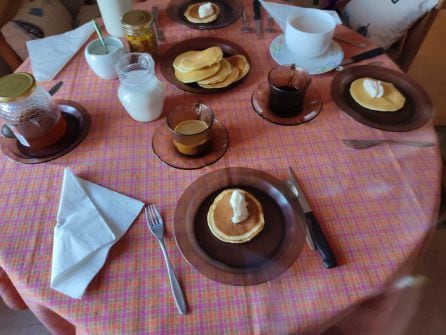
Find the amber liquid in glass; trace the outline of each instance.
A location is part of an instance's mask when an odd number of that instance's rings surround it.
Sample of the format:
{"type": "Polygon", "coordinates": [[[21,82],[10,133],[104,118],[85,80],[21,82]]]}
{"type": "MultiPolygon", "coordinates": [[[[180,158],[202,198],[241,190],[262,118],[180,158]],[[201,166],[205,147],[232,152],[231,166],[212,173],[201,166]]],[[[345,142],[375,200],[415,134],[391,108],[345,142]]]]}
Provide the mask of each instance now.
{"type": "Polygon", "coordinates": [[[61,139],[65,134],[67,127],[66,121],[63,115],[60,113],[56,123],[53,114],[49,115],[43,111],[34,110],[24,117],[24,119],[19,125],[10,126],[21,144],[27,147],[38,149],[49,147],[61,139]]]}

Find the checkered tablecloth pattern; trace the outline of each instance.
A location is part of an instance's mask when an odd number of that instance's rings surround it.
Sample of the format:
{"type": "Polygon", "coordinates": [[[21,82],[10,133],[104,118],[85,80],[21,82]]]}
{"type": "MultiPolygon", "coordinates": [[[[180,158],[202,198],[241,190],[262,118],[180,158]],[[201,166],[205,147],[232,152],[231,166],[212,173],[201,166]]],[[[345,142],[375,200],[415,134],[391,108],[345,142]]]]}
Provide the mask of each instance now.
{"type": "MultiPolygon", "coordinates": [[[[356,304],[385,289],[402,268],[416,259],[434,225],[439,204],[441,162],[438,147],[424,148],[382,145],[373,149],[360,151],[344,147],[341,138],[368,138],[417,139],[437,142],[431,122],[416,130],[404,133],[384,132],[358,123],[336,106],[330,95],[330,85],[335,71],[313,77],[313,84],[321,93],[324,105],[320,115],[310,122],[297,126],[286,127],[272,124],[258,116],[251,107],[251,94],[275,64],[269,53],[269,44],[277,34],[265,33],[263,40],[241,32],[241,19],[223,29],[199,31],[175,23],[166,14],[167,1],[155,0],[138,5],[149,10],[154,3],[161,8],[159,21],[167,39],[161,46],[161,55],[178,42],[190,38],[212,36],[227,39],[243,47],[251,56],[251,71],[241,85],[224,93],[199,95],[181,91],[163,78],[157,59],[157,75],[167,89],[163,117],[151,123],[139,123],[131,119],[120,104],[117,97],[118,80],[102,81],[89,70],[81,50],[53,81],[38,83],[48,89],[59,79],[65,82],[54,98],[73,100],[83,105],[91,115],[92,125],[89,134],[76,149],[62,157],[44,164],[22,165],[0,155],[0,266],[4,287],[14,288],[28,305],[55,334],[78,332],[88,334],[312,334],[318,332],[356,304]],[[256,168],[285,181],[288,165],[293,167],[340,263],[338,267],[328,270],[323,268],[320,256],[306,246],[295,264],[277,279],[260,285],[241,287],[219,284],[204,277],[183,258],[174,241],[172,221],[176,204],[183,191],[200,176],[215,170],[233,166],[256,168]],[[74,300],[49,289],[53,235],[64,170],[67,166],[78,176],[143,201],[157,203],[167,225],[165,240],[170,258],[186,296],[190,312],[185,316],[179,315],[173,302],[167,274],[158,244],[146,227],[143,216],[139,216],[127,233],[111,250],[105,265],[91,283],[82,300],[74,300]],[[225,155],[214,164],[201,169],[188,171],[175,169],[160,161],[152,151],[151,138],[155,130],[165,122],[165,115],[175,104],[199,101],[208,104],[229,132],[230,146],[225,155]]],[[[397,68],[385,55],[375,58],[391,69],[397,68]]],[[[359,51],[341,43],[346,57],[359,51]]],[[[248,17],[253,18],[251,1],[244,1],[248,17]]],[[[353,38],[355,33],[339,26],[339,33],[353,38]]],[[[26,61],[19,70],[31,71],[30,61],[26,61]]]]}

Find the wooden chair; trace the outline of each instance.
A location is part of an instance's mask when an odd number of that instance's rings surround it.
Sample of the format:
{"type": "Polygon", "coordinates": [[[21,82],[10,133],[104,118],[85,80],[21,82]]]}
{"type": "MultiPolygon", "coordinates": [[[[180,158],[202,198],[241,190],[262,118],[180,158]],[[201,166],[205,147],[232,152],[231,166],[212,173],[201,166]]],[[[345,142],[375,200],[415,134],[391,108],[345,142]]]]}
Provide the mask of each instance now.
{"type": "MultiPolygon", "coordinates": [[[[392,46],[385,51],[403,71],[407,72],[431,26],[435,19],[440,9],[446,7],[446,2],[442,2],[438,7],[433,9],[422,17],[396,42],[392,46]]],[[[350,0],[344,0],[339,3],[336,8],[338,12],[342,15],[342,11],[350,0]]]]}
{"type": "MultiPolygon", "coordinates": [[[[21,58],[15,52],[6,41],[2,33],[0,31],[0,56],[8,66],[12,73],[22,62],[21,58]]],[[[8,21],[13,18],[15,14],[20,7],[23,1],[7,0],[9,1],[0,1],[0,28],[8,21]]]]}

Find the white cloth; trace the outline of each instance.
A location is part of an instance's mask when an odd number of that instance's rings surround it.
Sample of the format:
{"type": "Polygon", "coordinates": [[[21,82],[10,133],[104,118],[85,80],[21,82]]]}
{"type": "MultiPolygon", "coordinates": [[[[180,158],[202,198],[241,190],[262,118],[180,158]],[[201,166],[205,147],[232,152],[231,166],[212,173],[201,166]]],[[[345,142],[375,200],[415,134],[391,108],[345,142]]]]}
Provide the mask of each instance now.
{"type": "Polygon", "coordinates": [[[60,35],[56,35],[41,39],[32,40],[26,42],[34,76],[37,81],[41,81],[52,80],[59,72],[71,59],[92,34],[94,30],[94,25],[90,22],[88,22],[83,25],[75,29],[60,35]]]}
{"type": "Polygon", "coordinates": [[[361,29],[367,38],[368,38],[385,49],[389,48],[392,44],[402,37],[414,23],[431,10],[438,4],[438,0],[421,0],[399,1],[377,0],[373,1],[367,0],[351,0],[344,9],[343,16],[351,28],[357,31],[361,29]]]}
{"type": "MultiPolygon", "coordinates": [[[[260,0],[260,2],[265,10],[266,10],[280,27],[283,32],[285,31],[286,23],[287,16],[292,12],[297,11],[313,11],[321,9],[298,7],[299,6],[287,5],[278,3],[268,2],[260,0]]],[[[338,14],[334,11],[327,11],[326,12],[330,13],[336,21],[338,25],[342,23],[340,19],[338,14]]]]}
{"type": "Polygon", "coordinates": [[[51,288],[73,298],[81,298],[90,282],[104,264],[110,249],[125,233],[140,213],[145,203],[108,189],[73,175],[68,167],[64,171],[62,191],[54,234],[51,279],[51,288]]]}

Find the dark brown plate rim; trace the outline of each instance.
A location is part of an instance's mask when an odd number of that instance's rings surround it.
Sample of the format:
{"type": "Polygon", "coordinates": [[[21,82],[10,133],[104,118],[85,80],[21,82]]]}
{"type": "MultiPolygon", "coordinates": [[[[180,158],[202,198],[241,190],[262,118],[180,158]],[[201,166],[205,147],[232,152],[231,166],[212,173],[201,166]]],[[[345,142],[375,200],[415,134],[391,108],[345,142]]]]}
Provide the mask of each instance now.
{"type": "MultiPolygon", "coordinates": [[[[262,171],[250,168],[236,167],[231,167],[214,171],[201,177],[194,182],[184,191],[177,204],[174,215],[174,233],[177,246],[186,260],[202,274],[210,279],[224,284],[242,286],[259,284],[273,279],[279,276],[295,263],[303,247],[305,238],[302,217],[298,215],[299,209],[296,198],[288,187],[281,181],[262,171]],[[235,186],[235,185],[253,188],[268,195],[278,206],[283,216],[282,224],[285,231],[282,242],[275,252],[270,258],[255,266],[249,267],[235,267],[222,263],[208,255],[200,246],[195,235],[196,215],[199,208],[210,196],[219,190],[235,186]]],[[[239,246],[243,248],[244,243],[239,246]]]]}
{"type": "Polygon", "coordinates": [[[410,131],[419,128],[432,118],[433,112],[433,105],[428,95],[425,91],[419,84],[404,73],[394,70],[378,66],[368,65],[354,66],[345,69],[336,75],[333,79],[331,85],[331,94],[336,104],[345,112],[359,122],[370,127],[382,130],[398,132],[410,131]],[[401,92],[406,98],[406,102],[403,108],[398,111],[389,113],[374,111],[363,107],[354,101],[349,92],[350,85],[353,81],[363,77],[369,77],[393,83],[401,92]]]}
{"type": "MultiPolygon", "coordinates": [[[[47,162],[58,158],[70,152],[80,144],[88,134],[91,124],[91,119],[87,110],[80,104],[70,100],[63,100],[59,99],[54,101],[54,102],[62,112],[62,115],[67,114],[73,116],[78,122],[79,128],[79,132],[74,140],[66,143],[68,144],[56,152],[47,154],[43,153],[41,156],[35,155],[28,155],[20,150],[20,143],[15,139],[9,139],[0,137],[2,152],[9,158],[20,163],[27,164],[37,164],[47,162]]],[[[64,137],[60,140],[64,142],[64,137]]],[[[54,145],[60,145],[58,142],[54,145]]],[[[51,146],[48,150],[52,150],[51,146]]]]}
{"type": "Polygon", "coordinates": [[[199,2],[203,2],[204,1],[188,0],[171,0],[166,9],[168,16],[175,22],[186,26],[193,29],[202,30],[220,29],[230,25],[236,21],[241,17],[243,10],[243,6],[240,0],[213,0],[213,2],[220,5],[220,12],[219,16],[215,21],[208,23],[197,23],[189,22],[183,14],[189,5],[199,2]]]}
{"type": "Polygon", "coordinates": [[[211,94],[226,91],[235,87],[245,80],[245,79],[249,74],[249,72],[241,79],[224,88],[208,89],[200,87],[196,84],[186,84],[179,81],[176,77],[174,72],[173,63],[174,59],[181,53],[191,50],[202,50],[214,46],[218,46],[222,48],[225,57],[237,54],[241,54],[245,56],[250,65],[251,63],[250,58],[247,52],[241,47],[235,43],[224,39],[211,37],[204,37],[202,38],[195,38],[183,41],[174,45],[164,55],[161,60],[161,71],[165,79],[172,84],[184,91],[201,94],[211,94]]]}

